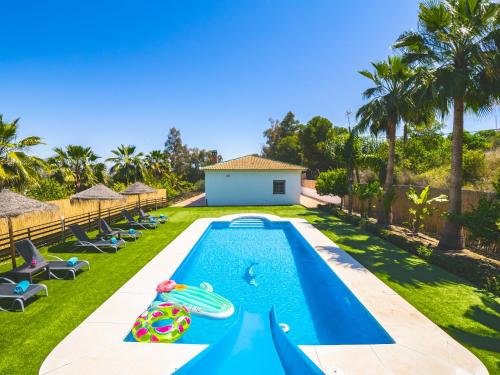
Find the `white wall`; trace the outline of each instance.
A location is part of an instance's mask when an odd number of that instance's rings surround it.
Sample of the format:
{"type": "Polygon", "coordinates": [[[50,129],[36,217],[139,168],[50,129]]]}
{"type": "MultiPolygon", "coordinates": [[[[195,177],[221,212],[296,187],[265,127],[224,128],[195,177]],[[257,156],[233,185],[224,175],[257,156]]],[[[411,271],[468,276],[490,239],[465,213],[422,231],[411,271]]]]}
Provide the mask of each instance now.
{"type": "Polygon", "coordinates": [[[301,171],[205,171],[205,188],[207,203],[210,206],[233,205],[281,205],[298,204],[300,200],[301,186],[301,171]],[[273,194],[273,180],[285,180],[285,194],[273,194]]]}

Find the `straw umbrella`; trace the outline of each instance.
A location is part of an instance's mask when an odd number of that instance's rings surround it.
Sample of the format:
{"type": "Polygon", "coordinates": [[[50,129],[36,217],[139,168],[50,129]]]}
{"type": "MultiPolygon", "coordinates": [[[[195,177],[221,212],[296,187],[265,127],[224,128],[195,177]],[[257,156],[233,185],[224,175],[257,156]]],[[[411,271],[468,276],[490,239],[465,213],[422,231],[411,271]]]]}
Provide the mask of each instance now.
{"type": "Polygon", "coordinates": [[[101,230],[101,225],[100,221],[101,217],[101,201],[119,200],[123,200],[124,197],[102,184],[98,184],[94,186],[81,192],[75,194],[70,197],[71,202],[82,200],[98,200],[98,225],[99,233],[101,230]]]}
{"type": "Polygon", "coordinates": [[[26,213],[42,211],[57,211],[57,206],[52,204],[41,202],[13,192],[7,189],[5,189],[0,192],[0,218],[6,218],[8,224],[9,240],[13,267],[16,268],[16,255],[14,247],[13,233],[12,218],[26,213]]]}
{"type": "Polygon", "coordinates": [[[129,186],[120,194],[125,195],[137,195],[138,199],[138,209],[142,208],[141,207],[140,194],[144,194],[153,193],[157,190],[143,183],[139,182],[135,182],[135,183],[129,186]]]}

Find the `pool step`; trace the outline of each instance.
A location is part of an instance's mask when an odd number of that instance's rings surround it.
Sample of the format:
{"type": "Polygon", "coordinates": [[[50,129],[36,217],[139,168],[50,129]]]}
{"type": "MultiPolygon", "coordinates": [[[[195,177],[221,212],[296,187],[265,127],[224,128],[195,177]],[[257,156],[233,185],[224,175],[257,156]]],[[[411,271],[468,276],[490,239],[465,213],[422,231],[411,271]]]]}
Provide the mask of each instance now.
{"type": "Polygon", "coordinates": [[[267,226],[267,224],[265,220],[258,218],[243,218],[239,219],[236,219],[230,223],[229,227],[232,228],[263,228],[267,226]]]}

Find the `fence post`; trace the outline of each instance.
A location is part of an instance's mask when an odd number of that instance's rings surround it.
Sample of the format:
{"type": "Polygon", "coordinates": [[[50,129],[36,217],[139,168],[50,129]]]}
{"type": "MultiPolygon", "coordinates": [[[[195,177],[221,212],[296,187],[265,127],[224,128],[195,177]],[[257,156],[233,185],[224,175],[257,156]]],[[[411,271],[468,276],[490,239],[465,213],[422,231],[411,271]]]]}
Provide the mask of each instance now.
{"type": "Polygon", "coordinates": [[[157,200],[156,196],[155,199],[155,211],[158,209],[157,200]]]}
{"type": "Polygon", "coordinates": [[[65,229],[66,231],[65,224],[65,218],[63,214],[60,219],[61,223],[61,242],[65,243],[65,229]]]}
{"type": "Polygon", "coordinates": [[[31,239],[31,229],[29,226],[27,229],[27,237],[30,241],[31,239]]]}
{"type": "Polygon", "coordinates": [[[111,224],[111,220],[110,209],[108,206],[108,220],[109,224],[111,224]]]}
{"type": "Polygon", "coordinates": [[[88,216],[88,231],[92,230],[91,229],[91,214],[89,211],[88,216]]]}

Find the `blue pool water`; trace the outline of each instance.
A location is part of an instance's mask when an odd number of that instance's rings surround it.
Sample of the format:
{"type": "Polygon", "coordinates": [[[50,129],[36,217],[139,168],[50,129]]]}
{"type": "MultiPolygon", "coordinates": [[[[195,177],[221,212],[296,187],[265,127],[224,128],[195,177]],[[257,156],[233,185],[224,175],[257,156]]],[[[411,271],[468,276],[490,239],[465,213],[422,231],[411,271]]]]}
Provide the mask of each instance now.
{"type": "MultiPolygon", "coordinates": [[[[371,344],[394,343],[390,336],[290,223],[248,218],[229,222],[213,222],[171,278],[178,283],[198,286],[202,282],[209,282],[217,293],[232,301],[235,307],[254,313],[268,313],[274,305],[279,321],[289,325],[288,337],[297,345],[357,344],[371,344]],[[246,274],[252,263],[255,286],[250,283],[251,279],[246,274]]],[[[235,313],[230,319],[212,319],[193,315],[191,326],[177,343],[213,344],[221,338],[237,317],[235,313]]]]}

